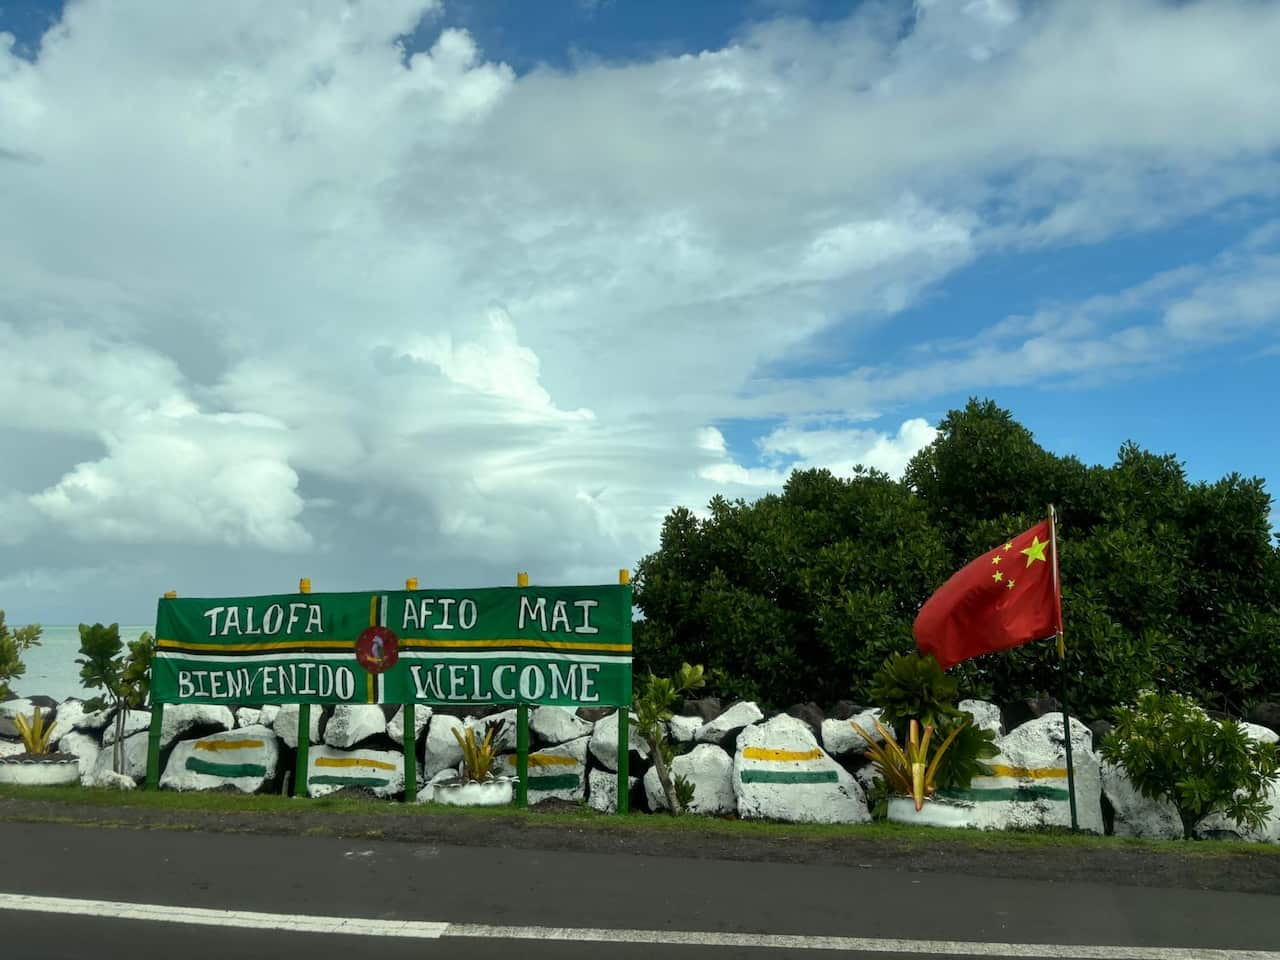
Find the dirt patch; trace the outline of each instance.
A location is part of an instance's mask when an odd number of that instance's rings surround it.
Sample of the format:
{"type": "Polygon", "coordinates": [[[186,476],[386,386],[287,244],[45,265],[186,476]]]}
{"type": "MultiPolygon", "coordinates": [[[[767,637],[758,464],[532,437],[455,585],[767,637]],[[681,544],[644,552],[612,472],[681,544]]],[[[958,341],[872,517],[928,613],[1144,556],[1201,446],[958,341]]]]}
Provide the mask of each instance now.
{"type": "Polygon", "coordinates": [[[550,819],[540,822],[538,815],[480,816],[441,814],[334,813],[317,810],[236,813],[105,806],[0,797],[0,821],[71,823],[129,828],[351,838],[370,837],[419,844],[439,844],[784,863],[947,873],[996,878],[1280,894],[1280,856],[1217,850],[1205,843],[1159,849],[1006,843],[931,842],[867,837],[756,836],[692,827],[668,830],[612,817],[571,823],[550,819]]]}

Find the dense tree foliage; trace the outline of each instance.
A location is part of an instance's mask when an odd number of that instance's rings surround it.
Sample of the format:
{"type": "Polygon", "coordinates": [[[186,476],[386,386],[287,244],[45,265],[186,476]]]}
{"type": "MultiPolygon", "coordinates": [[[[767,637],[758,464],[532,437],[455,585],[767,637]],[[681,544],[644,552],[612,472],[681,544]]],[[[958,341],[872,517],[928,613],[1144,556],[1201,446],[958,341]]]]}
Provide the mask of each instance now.
{"type": "Polygon", "coordinates": [[[22,660],[22,654],[31,647],[39,645],[39,639],[42,631],[40,625],[30,625],[12,629],[6,625],[4,611],[0,609],[0,699],[11,695],[10,681],[17,679],[25,673],[25,665],[22,660]]]}
{"type": "MultiPolygon", "coordinates": [[[[645,619],[636,627],[639,668],[670,675],[685,661],[706,664],[710,692],[782,706],[801,700],[867,699],[872,676],[888,655],[914,649],[911,625],[921,604],[950,574],[1003,539],[1042,520],[1049,502],[1058,505],[1067,662],[1075,708],[1099,716],[1150,687],[1184,692],[1232,714],[1280,689],[1280,556],[1270,531],[1271,500],[1261,480],[1232,475],[1213,483],[1191,483],[1176,456],[1152,454],[1128,442],[1108,468],[1049,453],[1005,409],[977,400],[943,418],[936,441],[913,458],[901,482],[867,469],[843,479],[821,470],[795,471],[782,492],[750,503],[715,498],[704,520],[682,507],[665,518],[659,550],[641,560],[636,581],[636,601],[645,619]]],[[[1042,642],[954,667],[961,694],[1010,701],[1059,689],[1056,645],[1042,642]]]]}

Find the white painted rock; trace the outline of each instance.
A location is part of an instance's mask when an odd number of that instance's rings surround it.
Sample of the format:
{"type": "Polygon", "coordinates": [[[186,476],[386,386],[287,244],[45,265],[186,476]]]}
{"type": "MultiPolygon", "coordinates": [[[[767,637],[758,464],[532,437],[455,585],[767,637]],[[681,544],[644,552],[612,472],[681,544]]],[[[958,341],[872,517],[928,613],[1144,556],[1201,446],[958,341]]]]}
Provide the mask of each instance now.
{"type": "Polygon", "coordinates": [[[854,771],[854,777],[862,787],[865,793],[869,791],[877,783],[884,780],[877,766],[873,763],[867,763],[860,767],[854,771]]]}
{"type": "Polygon", "coordinates": [[[1266,744],[1273,744],[1280,741],[1280,735],[1269,728],[1261,725],[1247,722],[1241,722],[1241,726],[1248,737],[1253,740],[1266,744]]]}
{"type": "Polygon", "coordinates": [[[744,701],[734,705],[709,722],[700,727],[695,736],[695,740],[700,743],[712,743],[720,746],[733,734],[747,726],[763,719],[763,713],[754,702],[744,701]]]}
{"type": "Polygon", "coordinates": [[[324,743],[337,749],[348,749],[372,737],[382,735],[386,732],[387,720],[380,705],[341,704],[336,706],[325,728],[324,743]]]}
{"type": "Polygon", "coordinates": [[[0,739],[0,758],[17,755],[25,752],[25,746],[20,740],[0,739]]]}
{"type": "MultiPolygon", "coordinates": [[[[737,802],[733,787],[733,760],[723,749],[711,744],[698,744],[690,753],[677,756],[673,759],[670,772],[674,783],[676,776],[682,776],[694,786],[694,797],[687,807],[688,812],[707,815],[717,815],[735,812],[737,802]]],[[[655,767],[650,767],[643,778],[650,810],[668,810],[668,804],[655,767]]]]}
{"type": "Polygon", "coordinates": [[[161,748],[166,747],[181,736],[196,728],[213,728],[217,730],[232,730],[236,724],[235,718],[230,709],[224,706],[192,704],[166,705],[163,711],[161,723],[161,748]]]}
{"type": "Polygon", "coordinates": [[[958,710],[972,714],[974,724],[977,728],[994,732],[998,738],[1003,733],[1001,712],[999,706],[985,701],[968,699],[959,701],[958,710]]]}
{"type": "MultiPolygon", "coordinates": [[[[430,706],[423,704],[415,704],[414,709],[414,738],[415,744],[421,740],[422,732],[433,714],[430,706]]],[[[404,708],[402,705],[386,726],[387,735],[396,743],[403,745],[404,737],[404,708]]]]}
{"type": "MultiPolygon", "coordinates": [[[[35,708],[30,700],[22,698],[0,703],[0,737],[13,738],[19,738],[20,734],[15,718],[19,715],[25,716],[29,721],[35,708]]],[[[42,710],[42,714],[46,711],[42,710]]]]}
{"type": "Polygon", "coordinates": [[[272,728],[277,717],[281,709],[279,705],[270,704],[262,706],[259,711],[259,717],[257,722],[267,727],[272,728]]]}
{"type": "Polygon", "coordinates": [[[124,790],[133,790],[136,786],[134,779],[128,776],[115,773],[109,769],[99,771],[96,767],[89,782],[83,784],[87,786],[124,790]]]}
{"type": "Polygon", "coordinates": [[[530,720],[530,730],[542,743],[553,745],[565,743],[591,734],[593,725],[577,716],[575,709],[555,706],[543,706],[533,710],[530,720]]]}
{"type": "MultiPolygon", "coordinates": [[[[588,802],[592,809],[600,813],[613,814],[617,812],[617,788],[618,778],[617,773],[592,767],[588,776],[588,802]]],[[[629,776],[628,780],[630,789],[634,789],[638,781],[637,777],[629,776]]]]}
{"type": "MultiPolygon", "coordinates": [[[[151,717],[150,710],[127,710],[125,718],[123,735],[126,739],[141,731],[149,730],[151,717]]],[[[114,744],[116,737],[116,720],[114,715],[103,730],[103,746],[114,744]]]]}
{"type": "Polygon", "coordinates": [[[259,725],[270,725],[263,722],[261,709],[249,707],[240,707],[234,711],[236,727],[247,727],[259,725]]]}
{"type": "MultiPolygon", "coordinates": [[[[558,799],[579,802],[586,798],[586,761],[589,737],[583,736],[569,742],[541,749],[529,755],[529,771],[528,800],[531,805],[547,800],[558,799]]],[[[496,766],[498,775],[513,777],[517,776],[518,760],[516,754],[505,754],[497,758],[496,766]]]]}
{"type": "Polygon", "coordinates": [[[463,725],[461,720],[450,715],[436,714],[430,720],[425,746],[424,775],[430,778],[444,770],[455,770],[463,757],[461,748],[453,735],[454,729],[462,733],[463,725]]]}
{"type": "MultiPolygon", "coordinates": [[[[967,790],[943,791],[940,797],[974,803],[976,823],[984,829],[1028,829],[1071,825],[1062,716],[1056,713],[1028,721],[995,742],[1000,754],[986,762],[996,771],[994,776],[975,777],[967,790]]],[[[1081,721],[1072,717],[1071,722],[1077,810],[1080,829],[1100,834],[1104,832],[1101,808],[1101,777],[1099,763],[1092,750],[1092,734],[1081,721]]]]}
{"type": "Polygon", "coordinates": [[[72,722],[72,726],[75,731],[99,732],[104,730],[114,717],[114,710],[107,709],[91,712],[84,712],[82,706],[82,716],[80,720],[72,722]]]}
{"type": "Polygon", "coordinates": [[[161,788],[182,791],[211,790],[232,786],[244,793],[258,793],[276,776],[279,760],[279,738],[264,725],[256,725],[232,730],[178,743],[171,753],[160,781],[161,788]]]}
{"type": "Polygon", "coordinates": [[[357,787],[369,790],[379,797],[387,797],[402,793],[404,788],[403,756],[397,752],[365,749],[339,750],[325,745],[310,749],[308,757],[308,796],[321,797],[347,787],[357,787]]]}
{"type": "Polygon", "coordinates": [[[77,729],[76,724],[84,719],[85,713],[82,701],[74,698],[69,698],[58,705],[55,722],[50,733],[50,744],[57,744],[63,737],[77,729]]]}
{"type": "Polygon", "coordinates": [[[745,819],[767,819],[794,822],[859,823],[871,819],[862,789],[855,779],[820,748],[810,728],[802,720],[780,714],[765,723],[747,726],[739,737],[734,763],[733,780],[739,815],[745,819]]]}
{"type": "MultiPolygon", "coordinates": [[[[299,705],[285,705],[280,707],[272,725],[272,729],[282,742],[292,749],[296,749],[298,745],[298,729],[299,705]]],[[[314,745],[320,742],[320,725],[322,706],[312,704],[310,713],[309,742],[314,745]]]]}
{"type": "Polygon", "coordinates": [[[1237,839],[1250,842],[1280,843],[1280,777],[1269,782],[1265,799],[1271,806],[1271,810],[1265,816],[1263,824],[1259,827],[1236,824],[1220,813],[1211,814],[1202,821],[1195,830],[1198,837],[1205,838],[1214,838],[1237,839]]]}
{"type": "MultiPolygon", "coordinates": [[[[126,737],[123,741],[124,758],[121,772],[136,782],[145,780],[147,761],[148,744],[149,738],[145,732],[126,737]]],[[[101,779],[103,773],[113,771],[114,744],[104,745],[94,764],[92,776],[96,785],[101,779]]]]}
{"type": "MultiPolygon", "coordinates": [[[[616,772],[618,761],[618,720],[616,711],[596,722],[590,740],[590,753],[606,769],[616,772]]],[[[649,749],[637,731],[635,714],[631,712],[628,733],[629,751],[639,754],[643,758],[649,757],[649,749]]]]}
{"type": "Polygon", "coordinates": [[[879,720],[882,712],[876,708],[861,713],[847,720],[827,719],[823,721],[821,731],[823,748],[834,757],[866,751],[868,744],[852,725],[857,722],[871,737],[873,742],[884,743],[884,738],[877,729],[873,720],[879,720]]]}
{"type": "Polygon", "coordinates": [[[91,774],[101,750],[96,737],[87,734],[75,732],[67,732],[58,743],[57,751],[75,756],[79,762],[80,775],[82,784],[86,784],[87,779],[91,774]]]}
{"type": "Polygon", "coordinates": [[[508,751],[516,749],[518,733],[517,726],[517,712],[514,708],[482,718],[467,717],[463,722],[465,727],[474,730],[477,741],[482,741],[486,731],[486,725],[502,721],[503,725],[501,732],[494,740],[495,748],[499,751],[508,751]]]}
{"type": "Polygon", "coordinates": [[[671,740],[675,743],[689,743],[694,741],[698,731],[703,725],[701,718],[676,715],[667,722],[667,726],[671,740]]]}
{"type": "Polygon", "coordinates": [[[1114,810],[1113,832],[1115,836],[1154,839],[1182,839],[1183,833],[1180,819],[1173,803],[1166,799],[1149,799],[1142,796],[1127,776],[1123,767],[1101,760],[1100,775],[1103,792],[1114,810]]]}

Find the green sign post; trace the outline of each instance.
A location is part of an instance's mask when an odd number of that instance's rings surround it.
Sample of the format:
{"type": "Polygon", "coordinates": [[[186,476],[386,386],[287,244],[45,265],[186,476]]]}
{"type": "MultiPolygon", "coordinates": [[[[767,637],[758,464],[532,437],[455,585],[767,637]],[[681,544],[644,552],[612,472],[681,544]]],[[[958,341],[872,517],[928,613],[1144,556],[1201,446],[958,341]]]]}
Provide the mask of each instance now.
{"type": "MultiPolygon", "coordinates": [[[[179,598],[171,594],[158,601],[157,648],[152,667],[153,733],[148,765],[148,786],[158,782],[158,737],[164,704],[300,704],[297,791],[305,795],[310,704],[404,704],[406,799],[416,793],[413,705],[514,705],[519,709],[519,797],[526,798],[529,705],[619,707],[620,762],[626,753],[627,715],[632,689],[632,592],[625,569],[617,586],[530,587],[522,574],[517,587],[464,590],[419,590],[414,579],[402,590],[311,594],[306,579],[297,594],[227,598],[179,598]]],[[[627,775],[619,770],[619,811],[626,812],[627,775]]]]}

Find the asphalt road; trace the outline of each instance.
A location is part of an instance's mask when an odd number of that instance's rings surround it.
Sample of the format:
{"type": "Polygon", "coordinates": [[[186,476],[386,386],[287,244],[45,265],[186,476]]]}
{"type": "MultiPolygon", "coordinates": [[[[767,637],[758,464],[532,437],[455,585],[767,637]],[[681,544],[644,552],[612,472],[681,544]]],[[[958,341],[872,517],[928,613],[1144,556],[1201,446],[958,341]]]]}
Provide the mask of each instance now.
{"type": "MultiPolygon", "coordinates": [[[[820,955],[836,943],[816,938],[858,938],[867,949],[846,950],[842,956],[934,957],[941,954],[927,945],[891,944],[890,939],[972,942],[975,956],[1034,956],[1034,947],[1001,951],[998,944],[1092,945],[1104,959],[1142,955],[1126,948],[1153,948],[1152,960],[1173,955],[1173,948],[1209,948],[1280,952],[1280,896],[1080,883],[1017,881],[870,868],[739,862],[621,854],[482,848],[412,843],[139,830],[0,822],[0,940],[5,958],[211,958],[304,955],[315,960],[371,952],[381,957],[564,957],[772,958],[820,955]],[[277,915],[451,924],[442,939],[414,939],[167,923],[136,919],[118,903],[240,911],[277,915]],[[110,903],[94,907],[102,916],[70,916],[41,899],[41,912],[13,908],[15,894],[110,903]],[[630,929],[660,940],[672,931],[730,935],[729,945],[625,944],[630,929]],[[748,934],[805,936],[788,947],[747,946],[731,938],[748,934]],[[504,928],[478,932],[472,925],[504,928]]],[[[1061,956],[1090,956],[1082,949],[1061,956]]]]}

